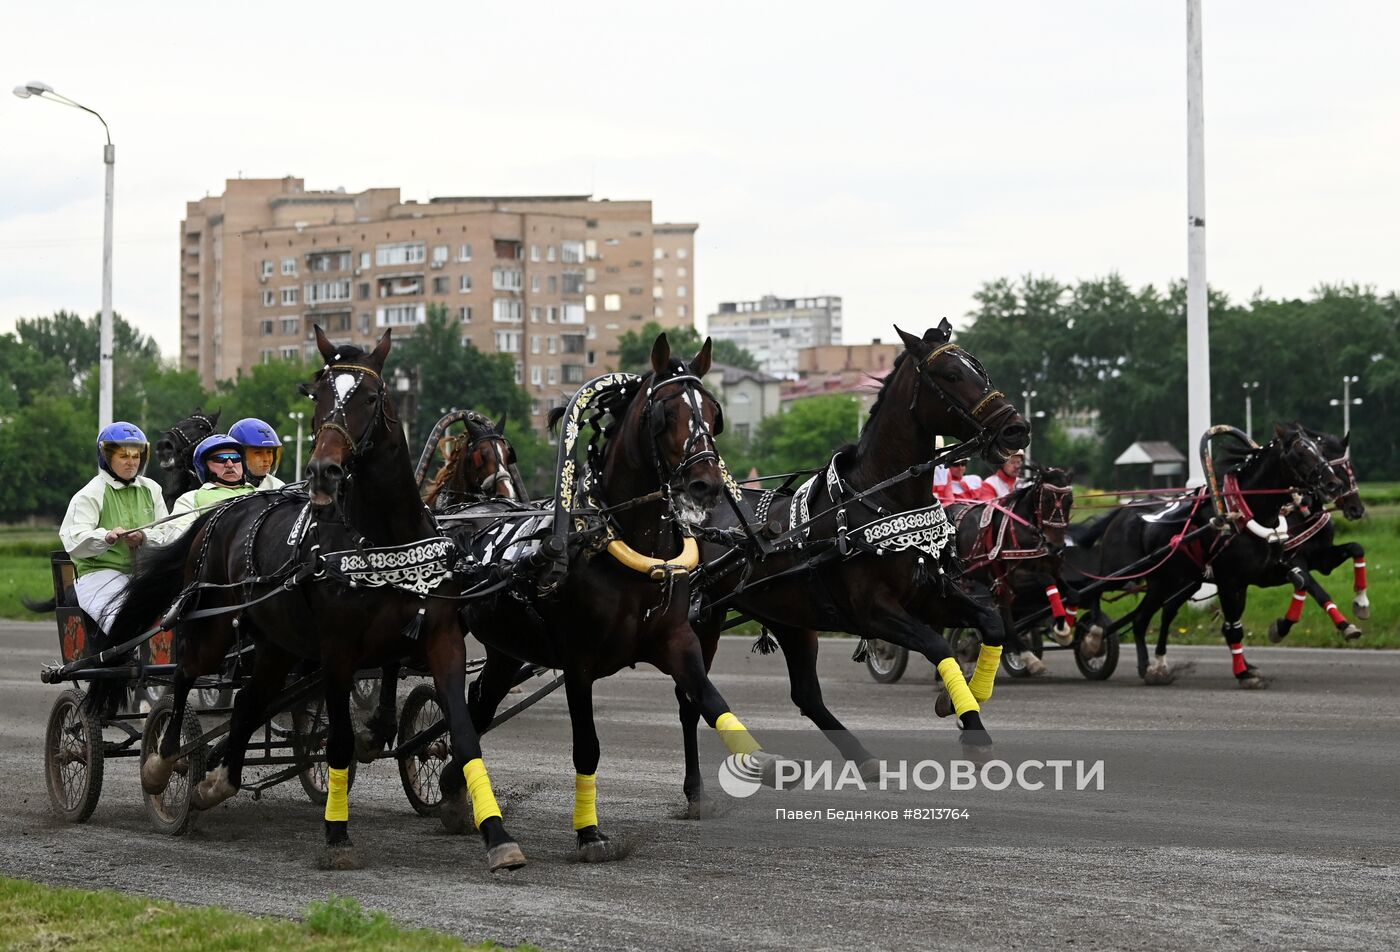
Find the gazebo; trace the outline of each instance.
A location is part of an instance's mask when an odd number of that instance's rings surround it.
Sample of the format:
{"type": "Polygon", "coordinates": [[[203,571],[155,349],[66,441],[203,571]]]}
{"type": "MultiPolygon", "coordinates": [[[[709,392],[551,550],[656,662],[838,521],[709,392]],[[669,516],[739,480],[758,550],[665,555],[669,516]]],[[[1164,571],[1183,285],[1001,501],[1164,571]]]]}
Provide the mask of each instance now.
{"type": "Polygon", "coordinates": [[[1173,445],[1164,441],[1140,441],[1132,444],[1114,461],[1117,489],[1135,484],[1142,485],[1143,477],[1148,479],[1144,488],[1157,488],[1183,485],[1184,480],[1186,457],[1173,445]],[[1143,470],[1146,465],[1151,470],[1143,470]]]}

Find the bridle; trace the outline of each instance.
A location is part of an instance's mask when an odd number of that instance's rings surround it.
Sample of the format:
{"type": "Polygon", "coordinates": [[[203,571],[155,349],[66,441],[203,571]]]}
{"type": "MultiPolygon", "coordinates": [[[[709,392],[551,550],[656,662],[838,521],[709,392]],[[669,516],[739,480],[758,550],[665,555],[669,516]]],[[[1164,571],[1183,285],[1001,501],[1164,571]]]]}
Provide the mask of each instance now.
{"type": "MultiPolygon", "coordinates": [[[[465,441],[458,441],[454,453],[466,453],[468,461],[472,452],[478,447],[484,444],[489,444],[496,464],[494,471],[486,475],[481,481],[478,488],[479,493],[488,497],[496,495],[496,487],[503,482],[510,488],[510,499],[516,496],[513,475],[510,470],[511,457],[513,450],[504,436],[495,432],[485,423],[469,418],[469,423],[476,423],[486,431],[481,435],[472,437],[465,441]]],[[[466,435],[470,436],[470,427],[466,435]]]]}
{"type": "Polygon", "coordinates": [[[1037,490],[1036,511],[1041,526],[1050,528],[1067,529],[1070,524],[1070,510],[1072,506],[1073,490],[1071,486],[1055,486],[1042,479],[1037,490]],[[1049,504],[1048,512],[1046,507],[1047,495],[1049,504]]]}
{"type": "Polygon", "coordinates": [[[318,441],[322,431],[329,429],[340,432],[349,445],[349,461],[368,452],[373,446],[372,435],[377,427],[395,421],[388,417],[382,393],[376,404],[375,410],[358,439],[349,434],[346,404],[368,375],[383,384],[380,372],[363,365],[343,364],[324,366],[322,372],[325,376],[322,386],[328,381],[335,390],[335,402],[327,417],[316,426],[313,432],[313,444],[318,441]],[[351,383],[342,391],[337,381],[344,376],[353,377],[351,383]]]}
{"type": "Polygon", "coordinates": [[[999,431],[1016,412],[1014,405],[1007,403],[983,417],[987,409],[996,399],[1005,397],[1004,392],[993,388],[989,374],[977,358],[956,344],[949,342],[937,347],[915,364],[917,375],[909,409],[914,410],[918,400],[920,384],[925,381],[932,387],[934,394],[946,404],[956,416],[979,431],[999,431]],[[932,372],[932,364],[937,358],[950,353],[955,354],[969,367],[979,374],[984,384],[975,404],[969,406],[949,392],[932,372]]]}
{"type": "Polygon", "coordinates": [[[164,439],[171,442],[173,450],[175,456],[197,445],[198,440],[191,437],[184,431],[183,426],[189,423],[199,423],[206,427],[209,433],[213,433],[214,427],[213,420],[201,413],[194,413],[180,423],[164,431],[164,439]]]}
{"type": "Polygon", "coordinates": [[[694,466],[711,461],[718,463],[720,459],[713,436],[723,430],[722,410],[718,416],[714,435],[706,423],[701,409],[701,395],[716,399],[704,387],[699,377],[688,372],[654,383],[646,392],[642,415],[648,422],[650,433],[650,448],[661,486],[666,487],[675,483],[694,466]],[[680,461],[668,471],[660,442],[665,433],[665,404],[675,400],[684,400],[689,406],[689,432],[682,448],[680,461]],[[660,389],[679,384],[681,391],[662,397],[657,395],[660,389]]]}
{"type": "Polygon", "coordinates": [[[1304,432],[1300,430],[1295,433],[1289,445],[1280,444],[1282,452],[1282,461],[1291,474],[1310,492],[1326,502],[1335,499],[1340,493],[1330,494],[1321,489],[1325,474],[1337,479],[1331,462],[1326,458],[1317,442],[1304,432]],[[1309,450],[1318,462],[1309,474],[1300,473],[1290,458],[1291,453],[1300,443],[1309,450]]]}

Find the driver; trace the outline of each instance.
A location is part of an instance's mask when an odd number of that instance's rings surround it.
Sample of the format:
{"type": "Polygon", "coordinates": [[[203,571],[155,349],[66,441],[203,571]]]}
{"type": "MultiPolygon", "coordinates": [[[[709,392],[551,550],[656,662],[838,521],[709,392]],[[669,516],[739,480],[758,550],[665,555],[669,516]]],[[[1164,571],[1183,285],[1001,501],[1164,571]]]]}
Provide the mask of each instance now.
{"type": "Polygon", "coordinates": [[[196,446],[193,456],[193,463],[203,485],[180,496],[171,507],[171,515],[185,515],[158,527],[157,544],[169,542],[183,533],[195,520],[199,512],[240,495],[252,492],[254,488],[245,483],[242,446],[227,434],[212,434],[196,446]]]}
{"type": "Polygon", "coordinates": [[[1006,458],[999,469],[983,482],[980,498],[997,498],[1005,496],[1017,488],[1019,476],[1024,462],[1024,451],[1016,451],[1006,458]]]}
{"type": "Polygon", "coordinates": [[[105,631],[123,600],[132,567],[132,552],[148,540],[143,528],[167,515],[160,485],[143,475],[151,451],[144,433],[132,423],[117,421],[103,428],[96,439],[98,474],[73,496],[58,532],[63,546],[73,560],[76,577],[74,586],[78,604],[105,631]]]}
{"type": "Polygon", "coordinates": [[[262,490],[280,489],[286,484],[275,475],[280,463],[282,444],[272,427],[258,418],[244,418],[233,424],[228,432],[229,437],[238,442],[242,449],[246,479],[254,489],[262,490]]]}

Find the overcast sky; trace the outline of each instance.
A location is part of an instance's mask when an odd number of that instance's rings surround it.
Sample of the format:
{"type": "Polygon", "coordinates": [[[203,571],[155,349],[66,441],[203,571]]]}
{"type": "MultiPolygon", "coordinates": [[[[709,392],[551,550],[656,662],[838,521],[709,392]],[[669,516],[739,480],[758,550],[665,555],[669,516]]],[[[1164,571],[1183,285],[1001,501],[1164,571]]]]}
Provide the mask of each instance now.
{"type": "MultiPolygon", "coordinates": [[[[178,229],[186,201],[221,191],[225,178],[303,176],[309,189],[399,186],[405,199],[451,194],[579,193],[653,201],[656,220],[697,221],[697,307],[763,295],[842,294],[848,342],[963,317],[983,280],[1035,272],[1068,280],[1121,272],[1132,284],[1165,283],[1186,273],[1185,2],[1150,2],[664,3],[312,3],[164,4],[106,1],[7,7],[0,42],[3,89],[35,78],[104,113],[117,146],[115,307],[174,354],[178,335],[178,229]]],[[[1236,297],[1304,295],[1319,282],[1350,281],[1400,289],[1400,66],[1400,3],[1204,0],[1208,250],[1210,283],[1236,297]]],[[[0,97],[0,331],[20,316],[99,309],[102,202],[101,127],[90,116],[50,103],[0,97]]]]}

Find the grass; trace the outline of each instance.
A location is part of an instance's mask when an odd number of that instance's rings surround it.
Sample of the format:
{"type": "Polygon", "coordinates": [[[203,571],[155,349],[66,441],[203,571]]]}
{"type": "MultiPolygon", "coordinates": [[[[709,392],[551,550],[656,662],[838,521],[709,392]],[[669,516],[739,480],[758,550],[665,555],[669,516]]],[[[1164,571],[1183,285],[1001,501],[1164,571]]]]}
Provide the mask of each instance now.
{"type": "Polygon", "coordinates": [[[25,597],[41,601],[52,597],[53,585],[49,565],[49,553],[61,547],[54,529],[17,529],[0,529],[0,618],[32,620],[52,619],[52,615],[33,614],[23,607],[20,598],[25,597]]]}
{"type": "Polygon", "coordinates": [[[181,952],[210,949],[259,951],[272,949],[409,952],[482,952],[504,948],[492,942],[472,944],[438,932],[400,927],[381,912],[365,911],[355,899],[335,896],[308,905],[302,921],[257,917],[218,908],[192,907],[113,892],[58,888],[0,876],[0,952],[24,952],[73,948],[91,952],[128,952],[132,949],[160,948],[162,952],[181,952]]]}

